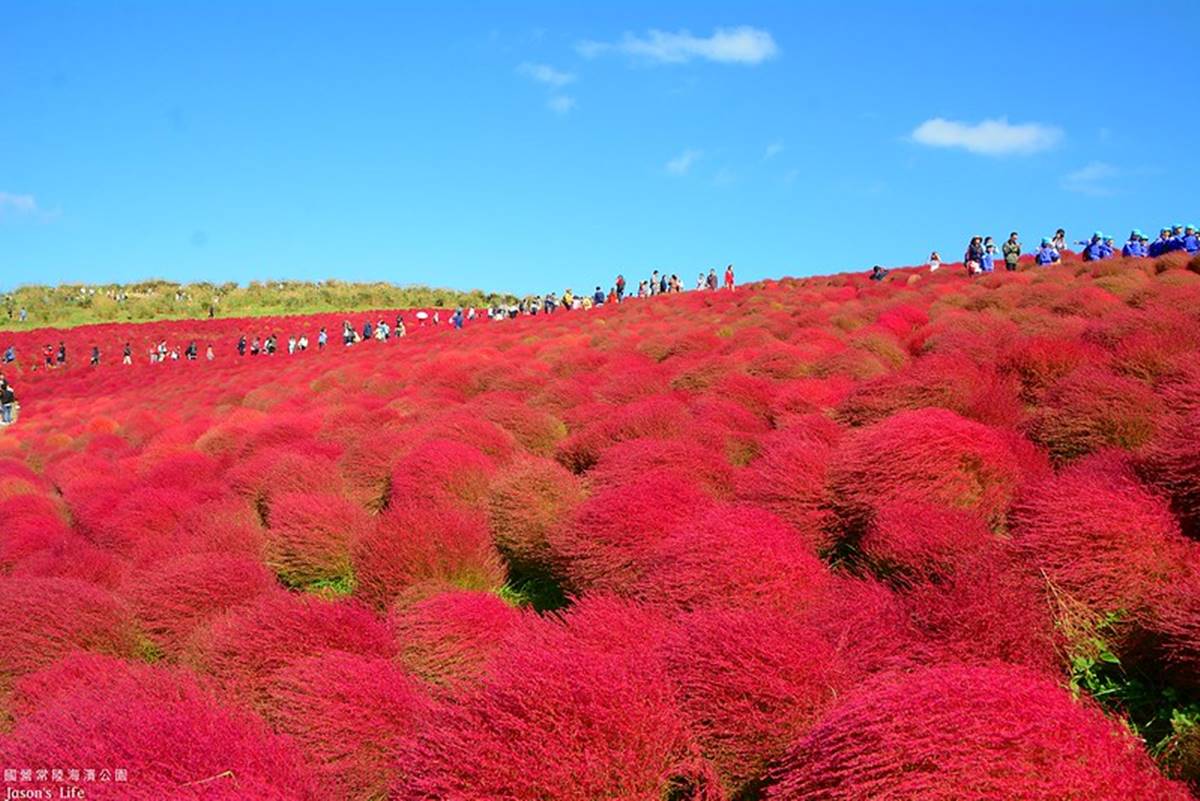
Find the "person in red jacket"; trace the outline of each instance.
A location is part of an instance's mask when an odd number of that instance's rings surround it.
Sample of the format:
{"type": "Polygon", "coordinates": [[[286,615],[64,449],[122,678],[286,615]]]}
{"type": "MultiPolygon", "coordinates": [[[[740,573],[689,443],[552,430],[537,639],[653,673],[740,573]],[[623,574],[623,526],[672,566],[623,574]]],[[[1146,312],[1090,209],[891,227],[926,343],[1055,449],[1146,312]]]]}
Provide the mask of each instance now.
{"type": "Polygon", "coordinates": [[[728,290],[733,290],[735,286],[733,265],[729,264],[725,270],[724,279],[724,287],[728,290]]]}

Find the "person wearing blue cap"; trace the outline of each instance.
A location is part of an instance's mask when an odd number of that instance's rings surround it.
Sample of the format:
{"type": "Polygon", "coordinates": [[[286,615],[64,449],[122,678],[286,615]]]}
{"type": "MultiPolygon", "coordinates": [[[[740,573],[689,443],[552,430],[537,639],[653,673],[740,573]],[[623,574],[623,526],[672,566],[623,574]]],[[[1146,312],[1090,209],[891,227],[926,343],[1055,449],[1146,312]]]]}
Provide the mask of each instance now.
{"type": "Polygon", "coordinates": [[[1035,261],[1040,267],[1059,262],[1061,258],[1058,250],[1052,244],[1050,238],[1044,237],[1041,241],[1041,245],[1035,255],[1035,261]]]}
{"type": "Polygon", "coordinates": [[[1085,262],[1102,260],[1105,256],[1105,250],[1102,233],[1098,231],[1093,234],[1090,241],[1086,243],[1083,252],[1083,259],[1085,262]]]}
{"type": "Polygon", "coordinates": [[[1131,233],[1129,238],[1122,249],[1122,255],[1127,258],[1142,258],[1148,255],[1147,249],[1142,235],[1139,229],[1134,229],[1131,233]]]}
{"type": "Polygon", "coordinates": [[[1200,235],[1195,225],[1186,225],[1185,232],[1182,241],[1183,249],[1190,254],[1197,253],[1200,249],[1200,235]]]}
{"type": "Polygon", "coordinates": [[[1110,235],[1106,235],[1103,240],[1103,254],[1102,258],[1110,258],[1114,256],[1116,252],[1114,238],[1110,235]]]}
{"type": "Polygon", "coordinates": [[[1160,235],[1155,241],[1150,244],[1148,252],[1149,256],[1155,258],[1178,250],[1182,245],[1181,241],[1172,236],[1171,228],[1165,225],[1160,231],[1160,235]]]}

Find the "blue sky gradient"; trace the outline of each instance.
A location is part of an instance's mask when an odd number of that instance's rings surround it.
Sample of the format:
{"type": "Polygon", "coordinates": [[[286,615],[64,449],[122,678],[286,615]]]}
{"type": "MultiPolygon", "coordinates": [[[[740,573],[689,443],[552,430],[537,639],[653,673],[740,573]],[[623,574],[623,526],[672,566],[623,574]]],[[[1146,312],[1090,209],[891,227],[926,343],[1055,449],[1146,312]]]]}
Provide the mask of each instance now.
{"type": "Polygon", "coordinates": [[[472,4],[353,2],[0,2],[0,288],[27,282],[299,278],[396,281],[523,292],[589,288],[621,271],[631,280],[659,268],[685,277],[733,261],[743,280],[922,262],[932,248],[958,259],[968,235],[1021,232],[1027,246],[1061,224],[1074,239],[1101,227],[1120,236],[1167,222],[1200,222],[1196,190],[1200,3],[797,3],[520,3],[472,4]]]}

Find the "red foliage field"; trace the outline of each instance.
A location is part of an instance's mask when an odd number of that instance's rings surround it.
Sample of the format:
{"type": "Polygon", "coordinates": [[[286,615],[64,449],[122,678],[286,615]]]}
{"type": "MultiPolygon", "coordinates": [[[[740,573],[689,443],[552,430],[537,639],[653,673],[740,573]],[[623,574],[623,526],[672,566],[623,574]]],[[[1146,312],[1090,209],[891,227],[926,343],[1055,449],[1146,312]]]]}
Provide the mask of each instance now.
{"type": "Polygon", "coordinates": [[[21,400],[20,420],[0,433],[0,788],[27,789],[77,784],[92,798],[452,799],[456,801],[804,801],[808,799],[1200,799],[1200,645],[1200,263],[1171,259],[1068,264],[969,278],[960,271],[895,270],[879,284],[858,274],[770,281],[729,291],[688,293],[450,329],[414,326],[404,340],[341,345],[341,315],[281,320],[215,320],[38,331],[11,337],[23,355],[63,339],[73,357],[66,368],[7,370],[21,400]],[[332,335],[325,350],[237,357],[238,334],[314,334],[323,325],[332,335]],[[213,342],[216,359],[148,364],[142,352],[156,340],[213,342]],[[81,363],[94,342],[107,356],[95,369],[81,363]],[[118,363],[124,341],[134,342],[135,365],[118,363]]]}

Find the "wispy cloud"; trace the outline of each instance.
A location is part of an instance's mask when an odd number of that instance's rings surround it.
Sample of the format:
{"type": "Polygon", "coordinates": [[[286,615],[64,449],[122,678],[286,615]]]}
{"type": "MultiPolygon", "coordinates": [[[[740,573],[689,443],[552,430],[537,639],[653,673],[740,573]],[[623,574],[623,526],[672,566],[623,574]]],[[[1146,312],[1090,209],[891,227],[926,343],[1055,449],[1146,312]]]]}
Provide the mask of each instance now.
{"type": "Polygon", "coordinates": [[[1111,183],[1122,174],[1122,170],[1113,165],[1104,162],[1094,161],[1081,168],[1066,175],[1062,178],[1061,185],[1066,191],[1093,196],[1110,196],[1116,193],[1111,183]]]}
{"type": "Polygon", "coordinates": [[[763,157],[764,160],[770,160],[784,151],[784,145],[781,140],[777,140],[767,145],[763,157]]]}
{"type": "Polygon", "coordinates": [[[682,176],[687,174],[695,163],[702,157],[702,151],[695,149],[686,149],[676,157],[668,161],[665,166],[666,171],[670,174],[678,176],[682,176]]]}
{"type": "Polygon", "coordinates": [[[1010,124],[1006,118],[989,119],[973,124],[949,120],[940,117],[925,121],[912,132],[911,137],[913,141],[926,146],[944,148],[959,148],[975,154],[993,156],[1016,155],[1028,155],[1052,148],[1063,139],[1063,131],[1056,127],[1038,123],[1010,124]]]}
{"type": "Polygon", "coordinates": [[[0,191],[0,217],[8,215],[15,216],[36,215],[39,209],[35,197],[29,194],[18,194],[0,191]]]}
{"type": "Polygon", "coordinates": [[[749,26],[741,26],[733,28],[718,28],[708,37],[695,36],[685,29],[674,33],[651,29],[643,37],[627,32],[619,41],[610,43],[593,41],[584,41],[577,44],[576,49],[584,57],[593,58],[608,52],[617,52],[652,63],[671,64],[682,64],[698,59],[719,63],[755,65],[775,57],[781,52],[772,35],[767,31],[749,26]]]}
{"type": "Polygon", "coordinates": [[[559,70],[547,64],[525,62],[518,66],[517,72],[539,83],[556,88],[560,88],[572,83],[576,80],[576,74],[559,70]]]}
{"type": "Polygon", "coordinates": [[[547,107],[556,113],[561,114],[566,114],[573,110],[576,106],[576,102],[573,97],[565,95],[553,95],[547,102],[547,107]]]}

